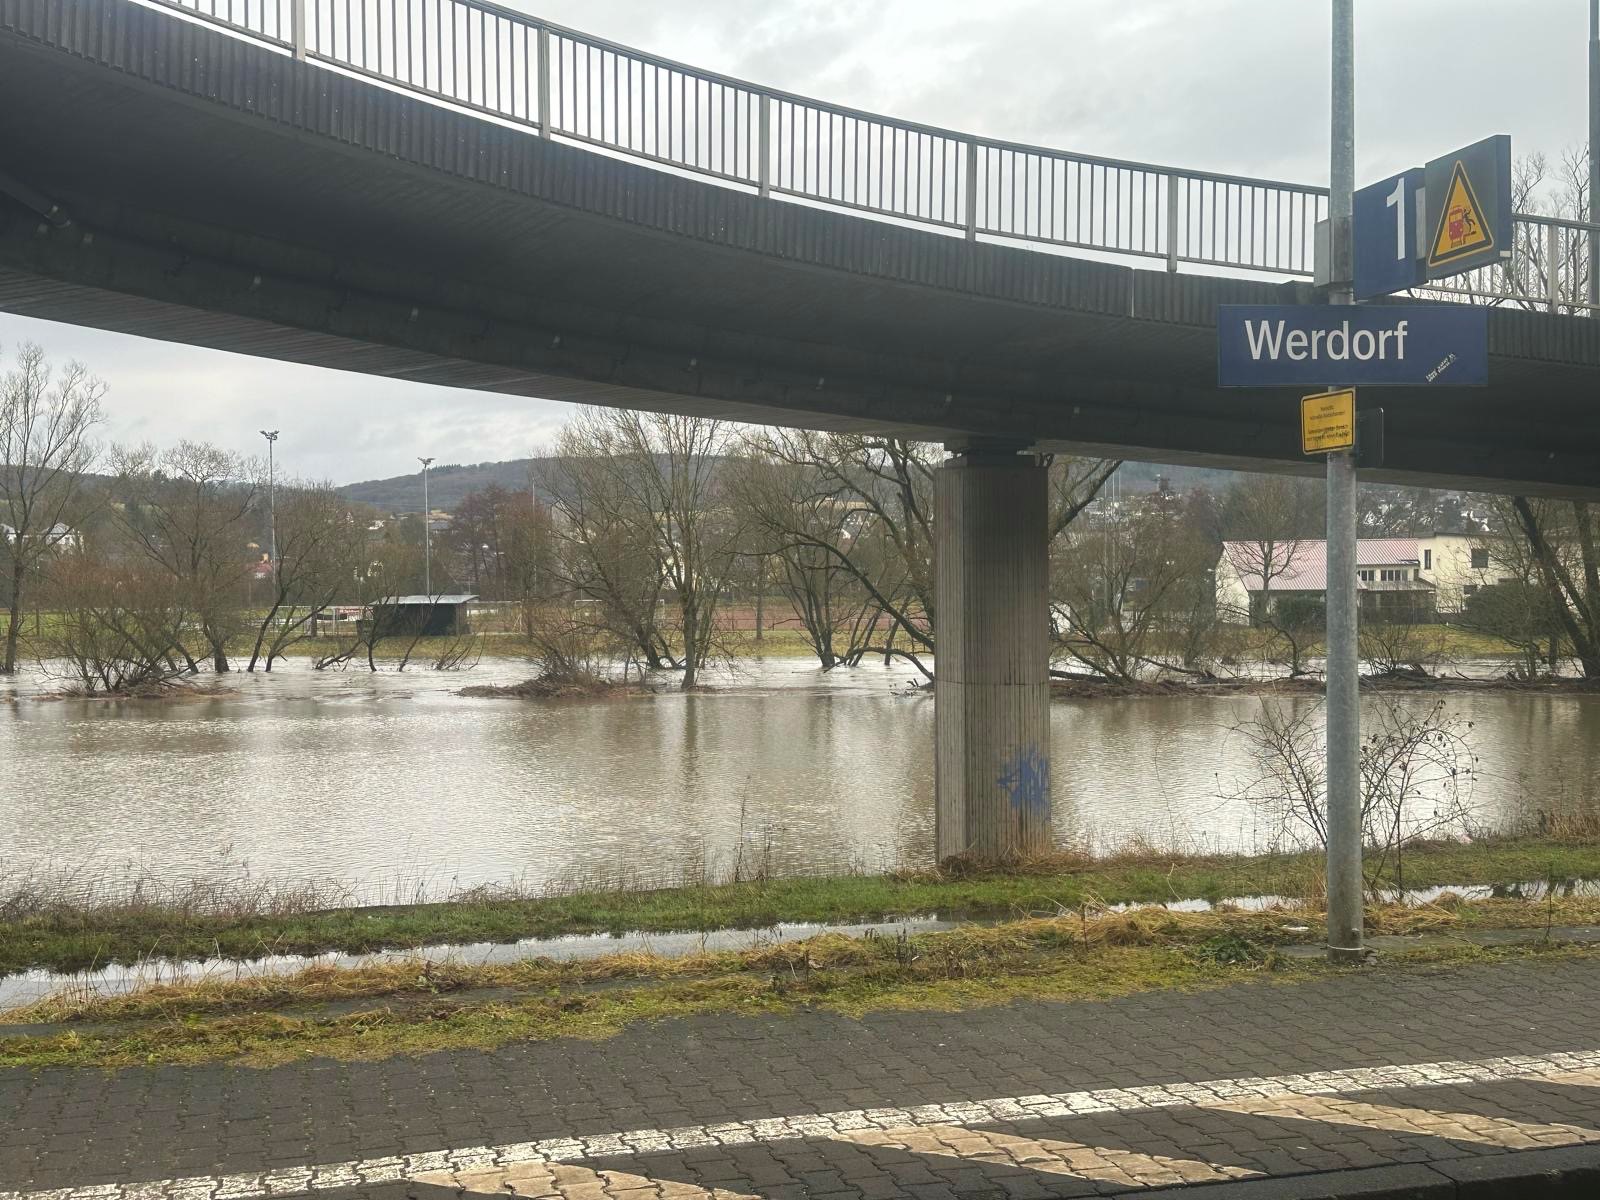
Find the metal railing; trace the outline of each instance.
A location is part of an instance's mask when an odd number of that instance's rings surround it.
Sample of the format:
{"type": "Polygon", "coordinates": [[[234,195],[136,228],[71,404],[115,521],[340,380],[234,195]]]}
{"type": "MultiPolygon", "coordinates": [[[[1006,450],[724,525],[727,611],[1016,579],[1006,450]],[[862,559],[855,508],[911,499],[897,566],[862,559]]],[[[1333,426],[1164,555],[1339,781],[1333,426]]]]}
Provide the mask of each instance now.
{"type": "Polygon", "coordinates": [[[1507,304],[1554,313],[1600,315],[1600,308],[1589,299],[1589,281],[1594,247],[1600,243],[1600,225],[1533,214],[1518,214],[1514,217],[1512,256],[1505,261],[1416,289],[1417,295],[1485,304],[1507,304]]]}
{"type": "MultiPolygon", "coordinates": [[[[143,0],[276,46],[289,53],[556,138],[754,190],[977,237],[1164,260],[1169,271],[1186,264],[1283,276],[1313,276],[1317,222],[1328,216],[1327,188],[1149,165],[982,138],[813,100],[671,61],[480,0],[143,0]]],[[[1514,260],[1420,293],[1579,311],[1591,307],[1584,299],[1589,225],[1519,215],[1514,260]]]]}

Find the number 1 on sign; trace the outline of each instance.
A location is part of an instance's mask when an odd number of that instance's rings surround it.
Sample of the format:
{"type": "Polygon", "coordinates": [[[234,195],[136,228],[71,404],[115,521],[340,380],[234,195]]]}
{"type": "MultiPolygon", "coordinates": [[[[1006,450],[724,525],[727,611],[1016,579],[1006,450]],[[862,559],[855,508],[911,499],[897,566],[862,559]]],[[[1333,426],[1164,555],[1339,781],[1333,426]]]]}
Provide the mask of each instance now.
{"type": "Polygon", "coordinates": [[[1385,206],[1396,209],[1396,246],[1395,257],[1402,262],[1407,256],[1407,233],[1406,206],[1407,178],[1403,176],[1397,178],[1393,192],[1389,194],[1385,206]]]}
{"type": "Polygon", "coordinates": [[[1357,300],[1390,294],[1423,283],[1426,277],[1420,260],[1418,224],[1423,172],[1415,168],[1356,191],[1353,206],[1353,282],[1357,300]]]}

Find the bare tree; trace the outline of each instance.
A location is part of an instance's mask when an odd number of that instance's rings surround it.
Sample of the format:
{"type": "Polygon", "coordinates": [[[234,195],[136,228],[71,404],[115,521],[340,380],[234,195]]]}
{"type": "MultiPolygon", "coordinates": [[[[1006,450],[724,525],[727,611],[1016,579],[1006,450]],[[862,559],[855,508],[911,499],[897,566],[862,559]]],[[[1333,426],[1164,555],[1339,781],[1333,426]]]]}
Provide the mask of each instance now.
{"type": "MultiPolygon", "coordinates": [[[[748,443],[749,454],[730,471],[731,497],[752,517],[750,560],[758,564],[756,587],[763,588],[770,577],[796,613],[802,633],[825,671],[840,663],[855,665],[865,653],[884,614],[884,605],[847,565],[848,561],[861,571],[874,556],[869,547],[854,545],[865,535],[870,536],[868,511],[859,503],[836,495],[813,464],[787,462],[767,452],[768,438],[754,437],[748,443]]],[[[884,573],[879,569],[872,576],[885,586],[884,573]]]]}
{"type": "Polygon", "coordinates": [[[240,630],[245,535],[257,500],[258,487],[256,466],[234,453],[209,444],[184,441],[162,453],[149,446],[113,455],[120,486],[127,501],[119,522],[145,555],[177,579],[208,646],[215,673],[229,671],[228,644],[240,630]]]}
{"type": "MultiPolygon", "coordinates": [[[[1365,717],[1360,759],[1363,841],[1379,852],[1365,859],[1370,882],[1376,884],[1391,866],[1395,886],[1403,886],[1403,847],[1449,830],[1462,831],[1471,815],[1471,799],[1479,761],[1471,739],[1471,723],[1447,711],[1442,700],[1425,705],[1378,697],[1365,717]]],[[[1263,699],[1257,718],[1238,727],[1254,760],[1255,772],[1236,795],[1257,807],[1273,824],[1272,849],[1294,848],[1308,841],[1327,847],[1326,764],[1321,705],[1263,699]]]]}
{"type": "Polygon", "coordinates": [[[311,635],[313,623],[325,613],[341,589],[349,586],[354,577],[363,541],[364,523],[356,520],[347,502],[327,484],[278,486],[276,535],[278,554],[274,567],[270,607],[258,626],[247,671],[254,671],[259,662],[267,672],[288,647],[311,635]]]}
{"type": "Polygon", "coordinates": [[[1568,569],[1567,577],[1575,582],[1582,577],[1582,548],[1574,526],[1562,520],[1572,510],[1555,502],[1531,501],[1528,509],[1539,534],[1537,543],[1528,537],[1514,497],[1486,496],[1477,501],[1487,509],[1488,530],[1476,540],[1471,552],[1485,564],[1473,570],[1472,581],[1450,597],[1460,611],[1453,621],[1458,627],[1507,644],[1510,672],[1525,679],[1537,678],[1543,668],[1555,673],[1569,647],[1565,622],[1571,617],[1557,573],[1555,589],[1540,564],[1539,545],[1568,569]]]}
{"type": "Polygon", "coordinates": [[[1059,546],[1052,563],[1052,593],[1058,649],[1103,677],[1126,683],[1139,679],[1142,667],[1188,674],[1209,674],[1208,669],[1184,664],[1202,659],[1187,626],[1196,619],[1209,622],[1211,609],[1203,593],[1209,590],[1210,547],[1191,529],[1180,506],[1163,497],[1150,497],[1098,512],[1059,546]]]}
{"type": "MultiPolygon", "coordinates": [[[[621,541],[627,553],[648,563],[655,576],[656,596],[669,592],[675,602],[680,625],[684,690],[695,686],[716,632],[715,616],[738,557],[743,515],[724,501],[718,475],[729,449],[730,433],[725,423],[704,418],[603,409],[585,409],[562,436],[562,461],[570,487],[557,494],[581,547],[597,551],[615,538],[621,541]]],[[[604,554],[589,553],[587,565],[599,579],[611,578],[620,566],[608,548],[604,554]]],[[[660,633],[641,628],[646,648],[660,633]]]]}
{"type": "Polygon", "coordinates": [[[615,469],[584,432],[570,427],[561,434],[551,473],[555,484],[554,503],[559,519],[555,526],[556,546],[551,562],[560,584],[549,589],[547,602],[573,607],[572,614],[549,614],[560,627],[574,622],[587,628],[595,639],[622,644],[651,671],[679,665],[660,622],[666,582],[658,564],[648,523],[631,519],[627,494],[615,469]]]}
{"type": "Polygon", "coordinates": [[[1228,490],[1224,500],[1223,517],[1233,565],[1243,578],[1259,581],[1259,590],[1252,594],[1248,620],[1254,624],[1264,623],[1271,609],[1273,585],[1282,578],[1294,576],[1301,561],[1306,539],[1314,536],[1322,506],[1314,482],[1280,475],[1256,474],[1246,476],[1228,490]]]}
{"type": "MultiPolygon", "coordinates": [[[[921,660],[934,648],[933,544],[932,497],[937,448],[904,440],[806,431],[766,430],[745,439],[748,452],[786,474],[787,500],[769,494],[758,515],[768,553],[787,555],[811,581],[848,579],[865,594],[872,611],[866,632],[869,643],[881,619],[885,624],[885,641],[871,650],[905,658],[929,677],[932,670],[921,660]]],[[[855,660],[869,647],[853,647],[855,660]]]]}
{"type": "Polygon", "coordinates": [[[1521,577],[1481,586],[1467,598],[1455,622],[1458,628],[1504,642],[1511,652],[1510,672],[1516,677],[1529,680],[1538,678],[1543,667],[1554,671],[1559,662],[1563,645],[1562,621],[1558,606],[1546,589],[1538,583],[1521,577]]]}
{"type": "Polygon", "coordinates": [[[1418,614],[1401,611],[1397,613],[1377,612],[1363,618],[1359,625],[1358,644],[1361,660],[1374,676],[1424,678],[1433,676],[1457,660],[1458,655],[1446,629],[1432,622],[1417,619],[1418,614]]]}
{"type": "Polygon", "coordinates": [[[70,691],[80,695],[109,695],[139,693],[166,686],[189,670],[181,651],[182,630],[189,616],[177,578],[155,563],[138,559],[116,563],[80,550],[71,550],[58,557],[47,588],[56,614],[40,644],[40,664],[48,671],[58,671],[64,663],[70,691]]]}
{"type": "Polygon", "coordinates": [[[1554,615],[1564,632],[1585,678],[1600,679],[1600,546],[1592,507],[1585,501],[1562,502],[1514,496],[1511,501],[1511,513],[1531,555],[1539,581],[1549,597],[1554,615]]]}
{"type": "Polygon", "coordinates": [[[531,489],[513,494],[502,508],[499,523],[499,553],[504,575],[503,584],[506,597],[519,603],[525,632],[532,633],[532,615],[552,601],[562,585],[556,561],[558,549],[551,509],[540,503],[531,489]]]}
{"type": "Polygon", "coordinates": [[[44,562],[82,535],[72,525],[81,524],[92,501],[92,484],[88,477],[99,453],[90,436],[102,419],[101,400],[107,388],[80,363],[72,362],[53,373],[40,346],[25,343],[18,349],[15,367],[0,381],[0,558],[9,588],[6,631],[0,673],[15,673],[25,591],[44,562]]]}

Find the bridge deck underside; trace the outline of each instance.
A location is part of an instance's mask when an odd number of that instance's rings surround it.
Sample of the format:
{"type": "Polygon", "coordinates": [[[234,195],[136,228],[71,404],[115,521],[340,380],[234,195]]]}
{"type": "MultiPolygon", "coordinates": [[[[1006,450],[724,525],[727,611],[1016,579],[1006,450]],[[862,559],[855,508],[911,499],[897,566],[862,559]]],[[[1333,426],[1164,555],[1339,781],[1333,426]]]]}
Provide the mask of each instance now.
{"type": "MultiPolygon", "coordinates": [[[[0,171],[63,206],[73,223],[60,229],[0,195],[0,309],[163,339],[404,379],[560,399],[943,439],[979,434],[1027,439],[1042,447],[1234,467],[1315,470],[1299,454],[1294,392],[1219,390],[1215,385],[1215,313],[1218,303],[1309,300],[1306,287],[1153,272],[961,239],[746,194],[552,142],[330,71],[121,0],[0,0],[0,171]]],[[[1600,498],[1600,321],[1508,311],[1491,314],[1491,387],[1362,391],[1362,403],[1387,409],[1387,480],[1600,498]]]]}

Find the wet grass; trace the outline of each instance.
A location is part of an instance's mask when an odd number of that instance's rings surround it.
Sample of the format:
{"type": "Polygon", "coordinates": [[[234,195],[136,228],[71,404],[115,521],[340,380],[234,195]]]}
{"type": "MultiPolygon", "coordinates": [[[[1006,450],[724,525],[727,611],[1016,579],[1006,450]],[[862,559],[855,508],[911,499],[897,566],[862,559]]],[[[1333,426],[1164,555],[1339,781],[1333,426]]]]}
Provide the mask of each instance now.
{"type": "MultiPolygon", "coordinates": [[[[1257,912],[1214,911],[1189,913],[1153,908],[1118,912],[1098,911],[899,937],[827,935],[740,951],[707,951],[673,958],[638,951],[573,962],[538,958],[499,963],[468,963],[450,955],[372,962],[348,968],[317,965],[292,974],[233,977],[221,974],[195,980],[149,984],[125,994],[98,995],[89,986],[71,986],[40,1002],[5,1014],[12,1022],[121,1021],[282,1010],[376,998],[427,999],[489,989],[539,990],[585,988],[626,982],[657,981],[753,972],[798,979],[818,970],[849,971],[894,964],[955,978],[988,973],[991,965],[1009,966],[1036,954],[1072,950],[1082,956],[1110,947],[1182,947],[1190,956],[1225,963],[1265,963],[1278,946],[1319,941],[1323,915],[1310,907],[1288,905],[1257,912]]],[[[1368,934],[1436,934],[1488,929],[1554,928],[1600,922],[1600,897],[1562,897],[1534,900],[1493,899],[1467,902],[1447,894],[1438,905],[1370,905],[1366,915],[1368,934]]]]}
{"type": "MultiPolygon", "coordinates": [[[[0,974],[35,968],[70,971],[150,960],[247,959],[273,954],[352,953],[587,933],[704,931],[726,928],[758,929],[781,923],[854,923],[916,913],[1000,920],[1077,914],[1107,905],[1267,895],[1314,898],[1321,893],[1322,862],[1317,855],[1189,857],[1142,852],[1105,860],[1067,854],[1002,870],[915,871],[653,889],[581,888],[550,896],[481,888],[438,903],[357,905],[315,889],[221,888],[94,895],[93,890],[53,891],[47,884],[0,886],[0,974]]],[[[1495,885],[1534,880],[1600,877],[1600,843],[1559,830],[1559,836],[1474,843],[1442,843],[1408,850],[1404,860],[1404,886],[1495,885]]]]}
{"type": "Polygon", "coordinates": [[[345,968],[319,965],[291,975],[205,979],[147,986],[128,994],[97,996],[89,989],[70,988],[34,1005],[6,1013],[14,1022],[133,1020],[230,1012],[273,1010],[380,997],[417,999],[484,989],[540,990],[765,972],[775,980],[804,980],[817,971],[854,972],[894,965],[916,978],[961,978],[1019,966],[1040,954],[1132,946],[1191,946],[1221,937],[1269,946],[1289,940],[1310,915],[1280,910],[1264,913],[1179,913],[1161,909],[1141,909],[960,927],[954,930],[899,936],[820,934],[809,939],[735,951],[713,951],[674,957],[632,952],[579,961],[532,959],[503,963],[468,964],[452,957],[391,960],[345,968]]]}
{"type": "Polygon", "coordinates": [[[264,1067],[317,1055],[358,1060],[453,1049],[490,1049],[512,1042],[553,1038],[603,1039],[643,1022],[708,1014],[775,1015],[815,1009],[851,1016],[886,1010],[955,1011],[1025,1000],[1101,1000],[1157,989],[1201,990],[1254,982],[1296,985],[1341,970],[1438,970],[1468,962],[1593,955],[1592,951],[1560,946],[1433,949],[1373,968],[1336,968],[1320,960],[1286,960],[1274,951],[1285,915],[1139,913],[971,928],[901,940],[818,937],[806,943],[668,962],[636,956],[580,965],[528,964],[480,968],[418,963],[336,972],[325,969],[282,980],[166,989],[76,1007],[35,1008],[35,1018],[92,1020],[99,1024],[46,1036],[0,1037],[0,1067],[106,1067],[217,1062],[264,1067]],[[351,1011],[317,1011],[314,1001],[364,999],[351,1011]],[[501,988],[499,994],[472,993],[485,985],[501,988]]]}

